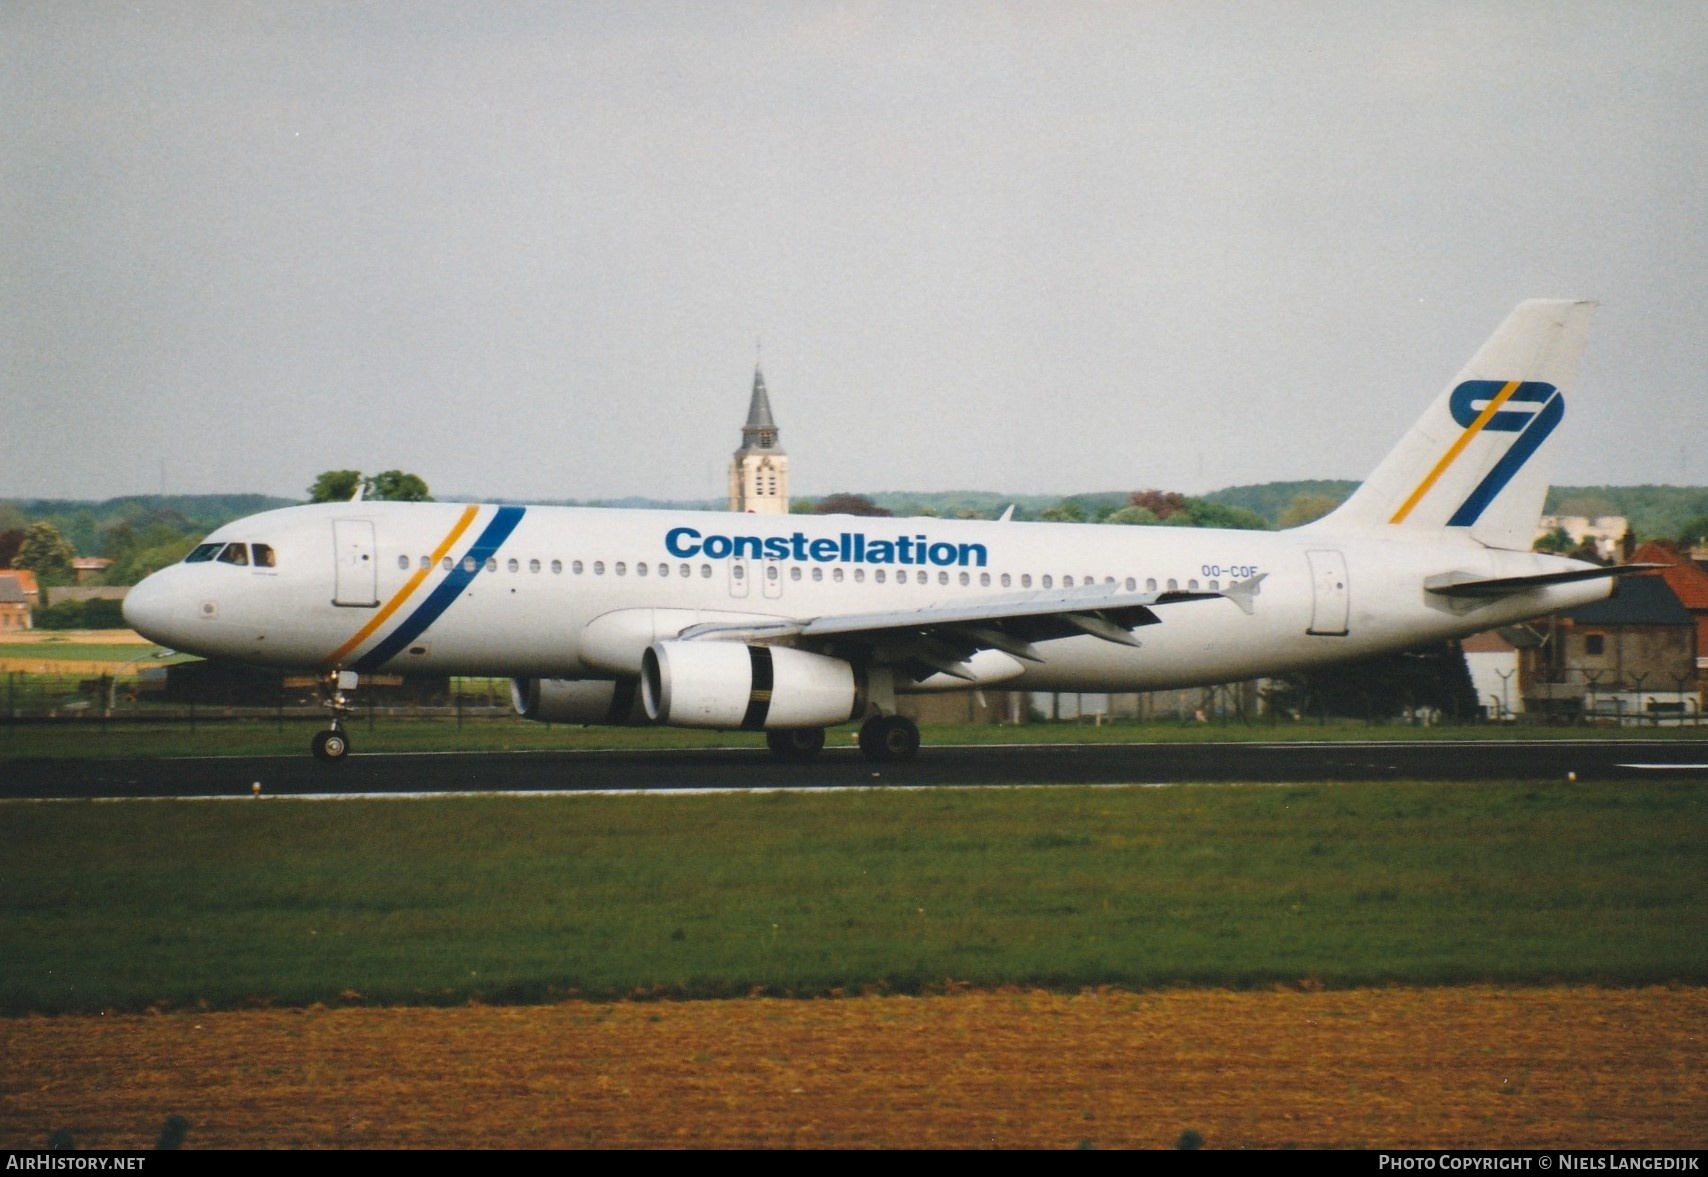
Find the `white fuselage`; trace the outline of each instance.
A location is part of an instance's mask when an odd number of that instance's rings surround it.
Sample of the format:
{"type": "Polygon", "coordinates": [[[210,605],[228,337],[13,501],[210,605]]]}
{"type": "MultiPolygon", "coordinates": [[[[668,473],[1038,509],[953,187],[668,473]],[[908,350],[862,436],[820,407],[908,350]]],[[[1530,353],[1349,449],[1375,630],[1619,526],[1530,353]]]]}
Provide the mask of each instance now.
{"type": "MultiPolygon", "coordinates": [[[[1003,657],[989,682],[1034,689],[1142,690],[1238,680],[1393,651],[1531,618],[1606,596],[1608,580],[1551,585],[1496,598],[1450,601],[1425,589],[1428,579],[1458,572],[1475,579],[1537,575],[1584,567],[1562,558],[1487,548],[1463,535],[1378,527],[1336,531],[1321,525],[1279,533],[1158,527],[534,507],[358,502],[286,508],[237,521],[208,536],[208,543],[263,545],[246,565],[209,557],[161,570],[131,591],[125,614],[143,635],[180,651],[274,667],[576,679],[617,679],[639,675],[644,649],[697,623],[811,618],[925,608],[955,602],[1110,584],[1127,591],[1222,590],[1262,577],[1248,611],[1227,597],[1187,601],[1157,609],[1161,622],[1134,630],[1137,647],[1085,635],[1040,642],[1038,662],[1003,657]]],[[[938,676],[922,682],[896,682],[896,690],[962,688],[982,683],[938,676]]]]}

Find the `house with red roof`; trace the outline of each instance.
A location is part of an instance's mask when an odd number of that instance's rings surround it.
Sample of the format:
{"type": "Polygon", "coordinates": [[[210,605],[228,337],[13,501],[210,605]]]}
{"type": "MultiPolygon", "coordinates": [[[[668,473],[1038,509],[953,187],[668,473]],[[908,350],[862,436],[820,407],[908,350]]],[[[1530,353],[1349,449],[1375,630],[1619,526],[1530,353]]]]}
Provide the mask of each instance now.
{"type": "Polygon", "coordinates": [[[1648,541],[1633,551],[1632,562],[1665,564],[1665,568],[1654,575],[1662,578],[1694,620],[1696,629],[1695,662],[1699,690],[1708,689],[1708,571],[1686,554],[1679,553],[1671,544],[1664,541],[1648,541]]]}

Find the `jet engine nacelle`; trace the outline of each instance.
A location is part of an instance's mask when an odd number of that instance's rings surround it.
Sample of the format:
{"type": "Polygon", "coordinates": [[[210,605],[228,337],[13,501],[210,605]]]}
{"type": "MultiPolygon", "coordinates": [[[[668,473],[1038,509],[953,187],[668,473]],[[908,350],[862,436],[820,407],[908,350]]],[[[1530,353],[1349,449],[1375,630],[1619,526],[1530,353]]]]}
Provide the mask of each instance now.
{"type": "Polygon", "coordinates": [[[511,679],[511,699],[517,714],[525,719],[544,722],[607,725],[643,725],[648,721],[641,707],[637,681],[632,679],[616,680],[511,679]]]}
{"type": "Polygon", "coordinates": [[[847,722],[865,710],[862,678],[849,662],[785,647],[772,647],[721,641],[669,641],[655,642],[643,655],[641,691],[647,716],[656,723],[697,728],[767,730],[824,727],[847,722]]]}

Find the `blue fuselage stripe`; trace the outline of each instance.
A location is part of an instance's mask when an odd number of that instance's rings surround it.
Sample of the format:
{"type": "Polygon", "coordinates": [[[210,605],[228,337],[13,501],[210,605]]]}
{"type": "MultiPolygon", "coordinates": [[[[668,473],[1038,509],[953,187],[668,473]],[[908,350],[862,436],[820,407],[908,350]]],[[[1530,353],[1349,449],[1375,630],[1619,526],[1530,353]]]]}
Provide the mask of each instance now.
{"type": "Polygon", "coordinates": [[[469,550],[453,566],[452,570],[424,601],[390,634],[355,662],[357,671],[372,671],[385,664],[419,636],[441,616],[485,567],[487,562],[514,530],[527,509],[522,507],[507,506],[500,508],[469,550]]]}

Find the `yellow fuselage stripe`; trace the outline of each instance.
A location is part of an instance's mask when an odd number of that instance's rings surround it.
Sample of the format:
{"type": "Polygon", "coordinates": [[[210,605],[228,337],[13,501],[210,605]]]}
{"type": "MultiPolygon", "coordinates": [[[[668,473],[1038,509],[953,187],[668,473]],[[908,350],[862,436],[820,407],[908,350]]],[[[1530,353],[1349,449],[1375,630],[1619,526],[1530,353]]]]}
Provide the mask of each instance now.
{"type": "Polygon", "coordinates": [[[1401,524],[1417,504],[1429,491],[1475,436],[1479,433],[1520,386],[1521,381],[1513,381],[1506,384],[1462,434],[1391,519],[1390,524],[1401,524]]]}
{"type": "Polygon", "coordinates": [[[336,666],[351,652],[358,647],[395,613],[449,551],[458,539],[470,527],[478,512],[478,507],[470,505],[466,508],[456,524],[432,553],[426,565],[418,569],[398,592],[353,636],[324,660],[327,666],[336,666]]]}

